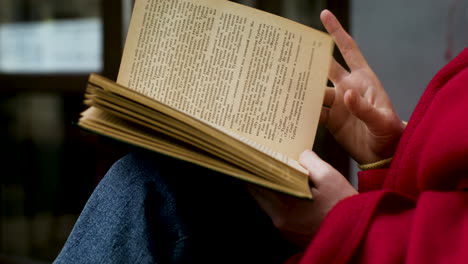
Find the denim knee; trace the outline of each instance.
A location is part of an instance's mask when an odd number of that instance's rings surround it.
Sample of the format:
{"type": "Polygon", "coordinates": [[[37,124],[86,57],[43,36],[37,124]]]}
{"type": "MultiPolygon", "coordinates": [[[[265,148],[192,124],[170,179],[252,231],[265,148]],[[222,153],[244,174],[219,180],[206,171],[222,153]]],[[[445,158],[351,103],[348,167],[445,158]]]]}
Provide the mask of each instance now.
{"type": "Polygon", "coordinates": [[[155,263],[168,256],[159,255],[158,249],[162,246],[155,240],[164,239],[166,243],[173,233],[179,234],[172,239],[179,241],[183,234],[180,230],[166,229],[160,221],[161,216],[173,207],[170,194],[166,190],[164,182],[160,176],[161,174],[158,159],[151,155],[132,153],[122,158],[113,165],[94,191],[84,208],[64,247],[55,262],[60,263],[155,263]]]}

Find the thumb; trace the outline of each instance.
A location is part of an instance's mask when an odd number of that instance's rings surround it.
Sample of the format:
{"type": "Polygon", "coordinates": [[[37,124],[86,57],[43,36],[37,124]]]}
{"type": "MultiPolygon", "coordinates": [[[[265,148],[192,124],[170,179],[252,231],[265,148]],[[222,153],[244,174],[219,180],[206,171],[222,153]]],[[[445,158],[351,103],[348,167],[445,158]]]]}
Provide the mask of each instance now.
{"type": "Polygon", "coordinates": [[[371,126],[377,122],[381,120],[380,114],[376,107],[375,107],[366,100],[360,96],[357,92],[349,88],[344,95],[344,102],[349,111],[359,119],[363,121],[367,126],[371,126]]]}
{"type": "Polygon", "coordinates": [[[306,150],[300,155],[299,160],[300,164],[309,172],[309,177],[314,184],[316,188],[321,188],[319,187],[328,181],[337,176],[339,177],[343,177],[339,172],[326,162],[321,159],[317,154],[310,150],[306,150]]]}
{"type": "Polygon", "coordinates": [[[323,216],[339,201],[351,195],[358,194],[355,188],[348,182],[344,176],[330,165],[321,159],[313,152],[309,150],[305,150],[300,156],[300,162],[309,172],[309,177],[315,186],[311,188],[312,193],[314,197],[314,201],[316,204],[317,210],[322,213],[323,216]]]}
{"type": "Polygon", "coordinates": [[[377,136],[388,135],[398,135],[394,138],[399,138],[405,126],[393,109],[391,105],[381,108],[376,107],[370,103],[366,99],[359,95],[356,91],[349,89],[344,93],[344,104],[352,114],[362,121],[372,134],[377,136]]]}

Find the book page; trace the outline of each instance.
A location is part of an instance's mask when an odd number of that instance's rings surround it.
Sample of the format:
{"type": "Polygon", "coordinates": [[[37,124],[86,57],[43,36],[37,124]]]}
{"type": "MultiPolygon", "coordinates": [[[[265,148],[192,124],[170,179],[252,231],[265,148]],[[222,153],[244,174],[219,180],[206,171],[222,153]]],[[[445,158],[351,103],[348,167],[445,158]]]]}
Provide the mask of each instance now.
{"type": "Polygon", "coordinates": [[[252,147],[272,157],[294,169],[301,172],[305,175],[308,175],[308,171],[303,167],[302,167],[296,159],[293,159],[281,153],[273,151],[273,150],[267,147],[249,139],[245,137],[238,135],[231,131],[219,126],[213,125],[217,128],[224,133],[225,133],[231,136],[252,147]]]}
{"type": "Polygon", "coordinates": [[[284,155],[217,125],[192,117],[129,89],[118,85],[97,75],[91,75],[87,90],[87,105],[98,107],[104,110],[127,120],[149,127],[152,131],[162,133],[176,139],[181,140],[201,150],[209,152],[223,159],[231,162],[251,172],[274,181],[280,181],[284,184],[295,183],[294,185],[302,187],[308,184],[303,185],[308,173],[298,162],[284,155]],[[133,98],[132,101],[126,98],[133,98]]]}
{"type": "Polygon", "coordinates": [[[192,148],[188,145],[178,144],[169,137],[165,138],[163,137],[155,136],[154,131],[139,125],[133,122],[129,122],[116,116],[94,107],[90,107],[83,113],[80,119],[80,126],[111,137],[115,139],[124,141],[144,148],[149,149],[184,160],[198,164],[223,173],[231,175],[237,178],[275,190],[308,199],[312,198],[310,191],[307,187],[307,180],[295,187],[287,186],[270,181],[263,178],[254,176],[250,172],[229,164],[215,156],[202,152],[198,149],[192,148]]]}
{"type": "Polygon", "coordinates": [[[134,90],[198,118],[225,128],[295,160],[303,150],[312,148],[322,103],[333,45],[332,39],[326,34],[283,18],[232,2],[216,0],[138,0],[135,5],[117,82],[134,90]]]}

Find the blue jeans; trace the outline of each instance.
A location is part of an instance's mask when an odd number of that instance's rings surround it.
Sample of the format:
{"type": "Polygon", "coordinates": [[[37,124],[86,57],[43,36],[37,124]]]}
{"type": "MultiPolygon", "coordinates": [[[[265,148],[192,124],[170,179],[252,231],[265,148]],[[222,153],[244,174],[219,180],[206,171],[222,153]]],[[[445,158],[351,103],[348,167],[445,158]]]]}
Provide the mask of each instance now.
{"type": "Polygon", "coordinates": [[[188,163],[153,153],[143,151],[130,154],[116,162],[101,181],[89,199],[66,243],[54,263],[281,263],[289,256],[296,250],[284,240],[272,224],[268,216],[260,210],[245,189],[242,182],[228,176],[188,163]]]}

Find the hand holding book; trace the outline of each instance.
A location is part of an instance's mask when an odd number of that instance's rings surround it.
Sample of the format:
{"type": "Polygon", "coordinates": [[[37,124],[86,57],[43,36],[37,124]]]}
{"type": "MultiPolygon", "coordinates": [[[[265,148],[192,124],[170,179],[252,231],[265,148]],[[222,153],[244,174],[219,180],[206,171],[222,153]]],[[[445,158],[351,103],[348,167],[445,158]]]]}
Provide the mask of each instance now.
{"type": "Polygon", "coordinates": [[[308,182],[307,172],[297,161],[303,149],[311,149],[319,118],[357,161],[369,161],[392,152],[392,145],[399,137],[402,127],[380,83],[363,58],[354,42],[328,10],[321,13],[324,25],[336,41],[352,71],[348,73],[331,58],[332,39],[326,34],[277,16],[231,2],[214,0],[142,1],[136,3],[119,73],[118,84],[95,75],[91,75],[86,103],[91,106],[82,116],[80,126],[120,140],[205,166],[244,180],[296,196],[308,198],[312,197],[308,182]],[[327,88],[325,95],[325,107],[322,107],[327,73],[337,88],[327,88]]]}
{"type": "MultiPolygon", "coordinates": [[[[328,77],[336,86],[327,90],[321,114],[321,122],[327,126],[338,141],[343,144],[355,159],[362,160],[383,155],[392,155],[403,130],[404,126],[396,114],[389,98],[376,76],[369,67],[354,41],[345,31],[330,11],[326,10],[321,13],[322,22],[335,41],[352,72],[348,72],[334,60],[328,77]]],[[[308,170],[310,181],[312,182],[311,191],[315,201],[305,201],[264,189],[254,188],[249,189],[252,195],[265,212],[271,217],[273,222],[290,241],[302,247],[307,246],[327,213],[341,200],[358,193],[340,173],[308,149],[301,154],[300,163],[308,170]]]]}
{"type": "Polygon", "coordinates": [[[90,76],[86,103],[90,106],[78,123],[83,127],[117,139],[207,167],[255,184],[304,198],[312,198],[308,184],[307,172],[297,161],[302,150],[312,148],[320,114],[333,47],[332,38],[327,34],[286,19],[258,10],[228,1],[210,0],[149,1],[141,0],[135,4],[117,83],[95,75],[90,76]]]}

